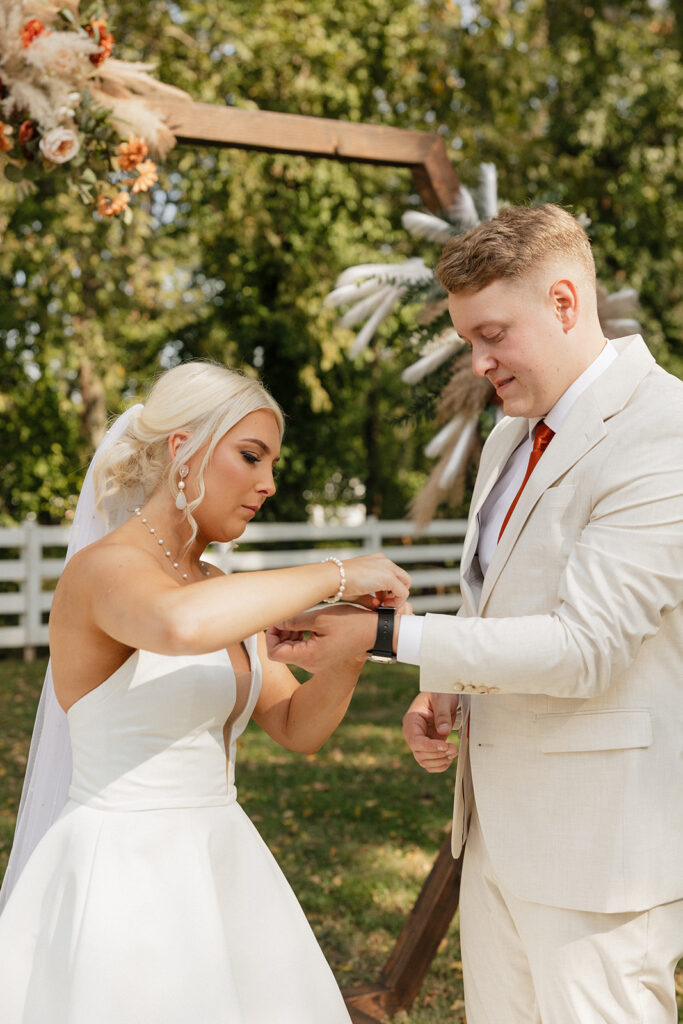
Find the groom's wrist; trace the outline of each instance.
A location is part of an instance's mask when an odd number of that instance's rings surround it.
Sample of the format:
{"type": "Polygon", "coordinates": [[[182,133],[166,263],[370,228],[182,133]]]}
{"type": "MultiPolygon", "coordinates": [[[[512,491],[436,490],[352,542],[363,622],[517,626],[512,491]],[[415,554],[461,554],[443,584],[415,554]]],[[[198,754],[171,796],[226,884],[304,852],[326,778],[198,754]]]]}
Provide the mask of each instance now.
{"type": "Polygon", "coordinates": [[[391,607],[379,607],[374,614],[376,629],[371,645],[367,649],[368,660],[383,663],[390,663],[395,661],[395,646],[397,634],[397,627],[395,609],[391,607]]]}

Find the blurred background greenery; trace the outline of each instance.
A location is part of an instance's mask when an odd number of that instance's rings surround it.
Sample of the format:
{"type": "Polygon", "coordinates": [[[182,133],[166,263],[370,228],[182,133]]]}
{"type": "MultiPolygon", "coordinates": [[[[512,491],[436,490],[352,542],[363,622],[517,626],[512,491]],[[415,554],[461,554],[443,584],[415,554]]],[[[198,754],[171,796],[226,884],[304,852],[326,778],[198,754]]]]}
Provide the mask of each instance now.
{"type": "MultiPolygon", "coordinates": [[[[209,356],[258,373],[287,410],[289,422],[279,494],[268,506],[267,519],[305,519],[307,504],[343,502],[364,493],[368,510],[387,518],[401,517],[427,474],[422,448],[430,426],[411,417],[409,389],[398,379],[402,356],[384,354],[391,335],[411,330],[404,309],[383,326],[373,347],[353,364],[346,357],[352,334],[334,327],[334,315],[321,304],[339,272],[349,264],[421,253],[400,225],[405,208],[421,208],[408,172],[240,151],[176,147],[168,157],[155,190],[136,202],[133,223],[100,222],[68,192],[58,171],[42,180],[39,190],[16,206],[0,188],[0,448],[3,452],[2,524],[34,516],[41,522],[61,522],[73,507],[83,471],[106,420],[147,384],[159,369],[188,358],[209,356]]],[[[683,18],[680,2],[577,0],[348,0],[343,5],[329,0],[231,0],[225,3],[109,0],[106,5],[118,57],[155,62],[159,78],[184,88],[199,101],[429,130],[441,134],[462,181],[475,183],[480,161],[494,161],[499,171],[499,195],[507,202],[554,200],[590,217],[600,277],[611,288],[628,284],[640,290],[644,333],[655,355],[668,368],[683,375],[680,231],[682,75],[680,61],[683,18]]]]}

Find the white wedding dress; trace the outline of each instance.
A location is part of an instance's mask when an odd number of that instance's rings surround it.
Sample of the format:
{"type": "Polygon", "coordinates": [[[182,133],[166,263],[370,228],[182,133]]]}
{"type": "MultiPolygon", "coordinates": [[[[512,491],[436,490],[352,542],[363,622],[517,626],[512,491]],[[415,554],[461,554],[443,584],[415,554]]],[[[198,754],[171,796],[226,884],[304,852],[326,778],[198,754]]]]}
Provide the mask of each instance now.
{"type": "Polygon", "coordinates": [[[236,741],[252,714],[261,684],[255,637],[245,643],[253,672],[235,674],[226,650],[200,656],[165,656],[137,650],[115,673],[73,705],[68,715],[74,762],[69,804],[32,853],[0,918],[0,1021],[13,1024],[351,1024],[341,994],[293,892],[255,828],[237,802],[234,775],[236,741]]]}

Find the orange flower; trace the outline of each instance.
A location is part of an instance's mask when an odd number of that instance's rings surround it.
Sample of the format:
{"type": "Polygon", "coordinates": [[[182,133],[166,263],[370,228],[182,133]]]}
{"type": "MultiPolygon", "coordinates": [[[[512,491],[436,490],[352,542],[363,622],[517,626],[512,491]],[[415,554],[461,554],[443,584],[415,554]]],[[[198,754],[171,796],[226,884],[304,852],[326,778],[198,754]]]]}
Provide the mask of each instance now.
{"type": "Polygon", "coordinates": [[[139,165],[148,154],[148,148],[143,139],[136,137],[132,137],[126,142],[120,143],[118,148],[119,152],[118,163],[120,168],[125,171],[131,170],[139,165]]]}
{"type": "Polygon", "coordinates": [[[128,192],[122,191],[113,199],[100,195],[97,200],[97,212],[106,217],[111,217],[117,215],[123,211],[131,200],[128,192]]]}
{"type": "Polygon", "coordinates": [[[0,121],[0,152],[11,150],[12,142],[6,137],[5,132],[10,134],[12,130],[11,128],[0,121]]]}
{"type": "Polygon", "coordinates": [[[26,22],[21,31],[21,38],[23,47],[28,48],[35,39],[40,35],[44,33],[49,33],[49,31],[39,19],[33,18],[26,22]]]}
{"type": "Polygon", "coordinates": [[[91,23],[85,26],[86,30],[92,38],[95,38],[99,43],[100,48],[98,52],[90,55],[90,61],[97,66],[103,62],[112,52],[114,41],[114,36],[106,31],[107,25],[105,20],[93,20],[91,23]]]}
{"type": "Polygon", "coordinates": [[[21,125],[19,129],[18,137],[19,145],[24,146],[35,136],[35,123],[31,120],[25,120],[21,125]]]}
{"type": "Polygon", "coordinates": [[[138,176],[133,182],[131,188],[133,193],[147,192],[158,179],[156,164],[150,160],[146,160],[138,166],[138,176]]]}

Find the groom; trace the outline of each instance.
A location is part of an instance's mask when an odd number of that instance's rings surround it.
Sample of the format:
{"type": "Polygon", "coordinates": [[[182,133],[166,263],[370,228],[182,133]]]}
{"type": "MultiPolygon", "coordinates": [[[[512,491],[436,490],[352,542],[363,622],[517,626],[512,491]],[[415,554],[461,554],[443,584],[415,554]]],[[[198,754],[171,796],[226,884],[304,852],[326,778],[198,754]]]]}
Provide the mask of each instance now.
{"type": "MultiPolygon", "coordinates": [[[[659,367],[638,335],[605,342],[598,319],[594,262],[587,237],[572,216],[554,205],[510,209],[446,244],[437,272],[448,293],[452,322],[472,350],[473,372],[494,384],[506,414],[485,444],[472,501],[461,567],[461,614],[397,617],[392,644],[400,659],[420,666],[420,691],[404,719],[404,734],[418,762],[430,771],[444,771],[456,752],[446,739],[458,716],[462,721],[455,791],[453,851],[456,857],[467,839],[461,887],[461,938],[468,1024],[675,1024],[674,966],[683,953],[683,460],[683,384],[659,367]]],[[[376,614],[353,608],[308,613],[270,632],[271,657],[312,668],[375,645],[376,614]]]]}

